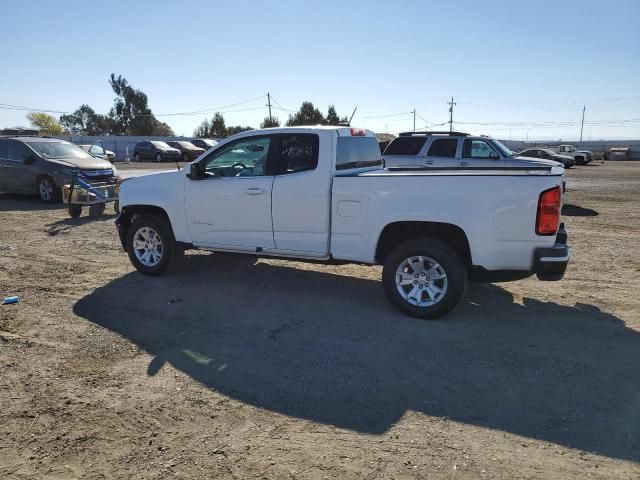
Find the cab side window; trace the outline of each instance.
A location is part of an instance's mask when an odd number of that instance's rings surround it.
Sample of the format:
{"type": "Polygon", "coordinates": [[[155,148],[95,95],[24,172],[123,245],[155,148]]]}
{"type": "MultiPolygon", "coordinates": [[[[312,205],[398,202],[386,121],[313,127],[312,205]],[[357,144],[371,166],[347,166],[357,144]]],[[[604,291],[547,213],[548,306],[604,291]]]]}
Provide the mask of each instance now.
{"type": "Polygon", "coordinates": [[[218,149],[211,153],[205,160],[205,168],[207,173],[225,177],[263,176],[267,174],[271,141],[271,136],[251,136],[237,140],[218,149]]]}
{"type": "Polygon", "coordinates": [[[318,164],[319,137],[315,134],[299,133],[293,134],[284,134],[282,137],[280,157],[281,163],[278,173],[283,174],[295,173],[314,170],[318,164]]]}
{"type": "Polygon", "coordinates": [[[483,159],[498,158],[497,154],[485,141],[481,140],[468,140],[470,139],[464,141],[463,148],[463,158],[472,158],[483,159]]]}
{"type": "Polygon", "coordinates": [[[448,138],[444,139],[435,139],[431,144],[428,151],[427,156],[440,157],[445,157],[454,158],[456,155],[457,143],[457,139],[451,139],[448,138]]]}

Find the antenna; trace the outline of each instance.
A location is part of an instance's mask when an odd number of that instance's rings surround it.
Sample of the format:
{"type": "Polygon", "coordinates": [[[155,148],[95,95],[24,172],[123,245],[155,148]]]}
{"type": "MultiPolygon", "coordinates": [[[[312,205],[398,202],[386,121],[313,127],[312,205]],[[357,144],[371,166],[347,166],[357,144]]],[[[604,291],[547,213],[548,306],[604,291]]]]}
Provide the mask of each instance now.
{"type": "Polygon", "coordinates": [[[354,109],[354,110],[348,122],[348,126],[352,125],[351,124],[352,119],[353,119],[355,114],[357,110],[357,105],[354,109]]]}
{"type": "Polygon", "coordinates": [[[270,125],[272,122],[271,103],[270,97],[270,94],[269,92],[267,93],[268,105],[267,103],[269,114],[269,119],[270,125]]]}

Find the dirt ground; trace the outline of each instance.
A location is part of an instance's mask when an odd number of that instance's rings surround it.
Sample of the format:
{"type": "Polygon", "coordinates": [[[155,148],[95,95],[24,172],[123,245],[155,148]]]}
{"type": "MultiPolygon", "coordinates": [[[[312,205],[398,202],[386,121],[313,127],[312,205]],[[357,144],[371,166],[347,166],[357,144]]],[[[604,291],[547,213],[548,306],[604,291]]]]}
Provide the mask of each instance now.
{"type": "Polygon", "coordinates": [[[429,322],[403,317],[387,303],[379,282],[380,268],[348,265],[332,266],[189,251],[183,268],[171,276],[150,279],[134,272],[118,241],[112,215],[72,220],[61,207],[45,207],[32,198],[0,195],[0,295],[20,295],[20,303],[0,308],[0,478],[23,479],[295,478],[498,479],[531,478],[576,479],[639,479],[640,473],[640,162],[603,164],[571,168],[564,212],[573,256],[564,281],[545,283],[532,279],[502,284],[472,286],[464,303],[443,321],[429,322]]]}

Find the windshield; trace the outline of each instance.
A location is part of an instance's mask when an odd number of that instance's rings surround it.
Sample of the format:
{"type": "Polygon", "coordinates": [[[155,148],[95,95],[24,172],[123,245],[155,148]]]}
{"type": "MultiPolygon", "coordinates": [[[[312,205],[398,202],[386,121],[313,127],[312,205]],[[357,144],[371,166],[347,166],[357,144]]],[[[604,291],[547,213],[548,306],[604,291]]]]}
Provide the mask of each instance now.
{"type": "Polygon", "coordinates": [[[160,141],[153,141],[149,143],[158,148],[165,149],[171,148],[167,143],[160,141]]]}
{"type": "Polygon", "coordinates": [[[494,139],[495,140],[492,140],[493,144],[497,147],[504,156],[510,157],[515,155],[515,153],[508,148],[499,141],[494,139]]]}
{"type": "Polygon", "coordinates": [[[28,145],[44,158],[56,159],[57,158],[77,158],[88,159],[93,158],[91,155],[81,148],[74,144],[63,142],[27,142],[28,145]]]}
{"type": "Polygon", "coordinates": [[[212,147],[218,144],[218,142],[212,140],[208,140],[204,139],[206,140],[202,140],[205,144],[211,147],[212,147]]]}
{"type": "Polygon", "coordinates": [[[176,141],[174,143],[184,148],[191,149],[193,148],[193,144],[189,143],[191,142],[183,141],[176,141]]]}

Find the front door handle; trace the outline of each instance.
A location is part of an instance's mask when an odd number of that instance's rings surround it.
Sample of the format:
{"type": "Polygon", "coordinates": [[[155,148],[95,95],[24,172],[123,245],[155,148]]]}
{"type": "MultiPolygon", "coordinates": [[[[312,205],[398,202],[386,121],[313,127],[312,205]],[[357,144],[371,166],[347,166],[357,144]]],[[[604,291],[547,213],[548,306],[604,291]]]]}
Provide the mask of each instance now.
{"type": "Polygon", "coordinates": [[[253,187],[245,190],[245,194],[250,195],[260,195],[266,193],[266,190],[262,188],[253,187]]]}
{"type": "Polygon", "coordinates": [[[468,166],[469,164],[469,162],[467,161],[461,161],[460,164],[462,166],[468,166]]]}

